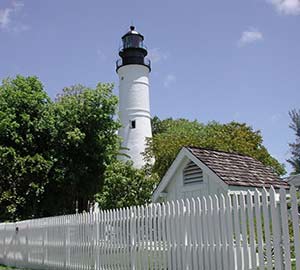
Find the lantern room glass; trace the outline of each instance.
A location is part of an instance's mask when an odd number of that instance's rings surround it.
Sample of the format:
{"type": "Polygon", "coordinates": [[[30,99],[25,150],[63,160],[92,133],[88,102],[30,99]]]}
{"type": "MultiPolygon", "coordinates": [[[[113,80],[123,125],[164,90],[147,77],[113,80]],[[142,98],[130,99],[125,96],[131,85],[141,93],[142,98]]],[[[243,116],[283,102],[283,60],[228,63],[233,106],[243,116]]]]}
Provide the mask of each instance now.
{"type": "Polygon", "coordinates": [[[143,40],[141,36],[137,35],[129,35],[123,38],[123,49],[130,48],[143,48],[143,40]]]}

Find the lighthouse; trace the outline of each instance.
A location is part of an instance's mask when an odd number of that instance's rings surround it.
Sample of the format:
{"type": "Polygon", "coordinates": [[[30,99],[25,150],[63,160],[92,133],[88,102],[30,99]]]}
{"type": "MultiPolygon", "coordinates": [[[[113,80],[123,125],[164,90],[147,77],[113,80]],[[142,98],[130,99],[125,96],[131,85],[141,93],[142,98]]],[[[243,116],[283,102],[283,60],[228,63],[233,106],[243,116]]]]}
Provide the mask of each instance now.
{"type": "Polygon", "coordinates": [[[129,31],[122,38],[122,45],[119,52],[120,59],[116,63],[116,71],[119,77],[119,116],[122,126],[119,130],[119,135],[122,139],[122,154],[119,159],[124,160],[131,159],[135,168],[140,168],[145,164],[142,153],[145,151],[146,145],[146,138],[152,137],[149,95],[149,74],[151,70],[150,60],[146,58],[148,52],[144,44],[144,37],[136,31],[134,26],[131,26],[129,31]]]}

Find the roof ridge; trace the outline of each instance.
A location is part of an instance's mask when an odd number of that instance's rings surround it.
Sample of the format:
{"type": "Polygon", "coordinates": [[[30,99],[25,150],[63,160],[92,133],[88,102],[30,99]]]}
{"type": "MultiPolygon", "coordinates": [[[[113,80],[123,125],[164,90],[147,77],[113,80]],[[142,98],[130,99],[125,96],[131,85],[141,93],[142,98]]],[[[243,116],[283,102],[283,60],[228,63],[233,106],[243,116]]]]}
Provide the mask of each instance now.
{"type": "Polygon", "coordinates": [[[192,148],[195,149],[204,150],[218,152],[220,153],[233,154],[237,155],[251,158],[257,161],[256,159],[252,157],[252,156],[237,152],[231,152],[222,150],[218,150],[206,147],[200,147],[188,145],[189,146],[184,146],[185,148],[192,149],[192,148]]]}

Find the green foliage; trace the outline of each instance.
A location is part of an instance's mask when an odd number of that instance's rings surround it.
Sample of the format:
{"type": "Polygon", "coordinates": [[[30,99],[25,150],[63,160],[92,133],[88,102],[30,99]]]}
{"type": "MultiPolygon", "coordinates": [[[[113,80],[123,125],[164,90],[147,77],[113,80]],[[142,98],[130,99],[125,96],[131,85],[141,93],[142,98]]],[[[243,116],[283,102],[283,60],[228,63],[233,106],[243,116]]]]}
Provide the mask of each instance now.
{"type": "Polygon", "coordinates": [[[9,270],[13,269],[17,270],[17,268],[13,267],[6,266],[4,265],[0,265],[0,270],[9,270]]]}
{"type": "Polygon", "coordinates": [[[45,201],[44,208],[48,210],[47,215],[62,213],[66,213],[71,209],[75,209],[75,202],[78,202],[79,211],[86,209],[89,200],[92,200],[94,194],[102,188],[103,182],[103,175],[106,167],[115,157],[118,152],[119,141],[115,131],[119,128],[119,123],[114,120],[118,99],[112,93],[113,86],[110,84],[98,84],[96,89],[90,89],[79,85],[69,88],[65,88],[53,106],[53,112],[55,116],[55,121],[56,139],[54,147],[56,156],[56,162],[53,170],[54,180],[48,185],[47,192],[48,196],[45,201]],[[47,209],[50,200],[55,206],[47,209]],[[58,202],[57,197],[64,198],[58,202]]]}
{"type": "Polygon", "coordinates": [[[144,204],[150,202],[151,195],[155,184],[157,183],[158,179],[155,175],[150,176],[146,174],[145,170],[140,169],[136,169],[133,167],[131,162],[124,163],[119,161],[117,161],[109,165],[105,173],[105,183],[102,191],[96,195],[96,201],[98,202],[101,209],[108,209],[126,207],[134,205],[139,205],[144,204]]]}
{"type": "Polygon", "coordinates": [[[37,206],[44,192],[45,187],[49,181],[48,174],[53,164],[53,160],[51,146],[54,127],[53,117],[49,111],[52,103],[43,89],[43,87],[36,77],[30,77],[26,78],[18,76],[14,79],[6,79],[0,87],[0,195],[0,218],[5,220],[10,219],[15,219],[25,216],[27,217],[36,215],[38,208],[37,206]]]}
{"type": "Polygon", "coordinates": [[[288,162],[292,165],[294,172],[293,170],[293,174],[299,174],[300,172],[300,110],[297,110],[295,109],[289,112],[289,114],[292,122],[289,126],[295,133],[296,139],[294,143],[290,143],[289,146],[291,151],[292,157],[286,161],[288,162]]]}
{"type": "Polygon", "coordinates": [[[119,140],[116,134],[119,124],[114,120],[117,104],[117,98],[112,93],[113,86],[109,84],[100,84],[94,89],[77,86],[66,88],[56,102],[52,102],[44,90],[40,81],[35,77],[26,77],[18,76],[13,79],[5,79],[0,87],[0,220],[13,220],[50,215],[56,215],[74,212],[76,199],[79,203],[79,210],[85,209],[88,203],[103,184],[103,175],[106,167],[115,157],[118,151],[119,140]]]}
{"type": "Polygon", "coordinates": [[[148,140],[148,146],[145,153],[145,157],[148,161],[155,156],[155,161],[152,171],[156,173],[161,177],[164,175],[179,151],[184,146],[193,146],[225,151],[232,152],[236,152],[254,157],[266,165],[271,167],[280,175],[285,173],[284,166],[271,156],[263,145],[263,140],[260,131],[255,131],[249,126],[243,123],[231,122],[227,124],[222,124],[215,122],[211,122],[205,125],[196,121],[191,121],[184,119],[174,119],[170,118],[161,121],[155,116],[152,123],[153,127],[153,138],[148,140]]]}

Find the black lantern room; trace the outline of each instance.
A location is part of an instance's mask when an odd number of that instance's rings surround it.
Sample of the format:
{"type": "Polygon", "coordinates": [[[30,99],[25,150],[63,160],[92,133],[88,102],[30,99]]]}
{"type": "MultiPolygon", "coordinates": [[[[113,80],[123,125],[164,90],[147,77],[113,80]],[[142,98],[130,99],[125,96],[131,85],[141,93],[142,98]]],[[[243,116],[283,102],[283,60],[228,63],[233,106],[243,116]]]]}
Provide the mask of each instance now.
{"type": "Polygon", "coordinates": [[[143,43],[144,39],[143,35],[142,35],[136,31],[134,26],[130,26],[130,31],[125,34],[122,38],[122,46],[119,52],[119,56],[122,57],[116,63],[116,68],[117,70],[121,67],[126,65],[135,64],[147,66],[151,71],[150,60],[146,58],[145,58],[147,54],[148,53],[146,48],[143,43]]]}

